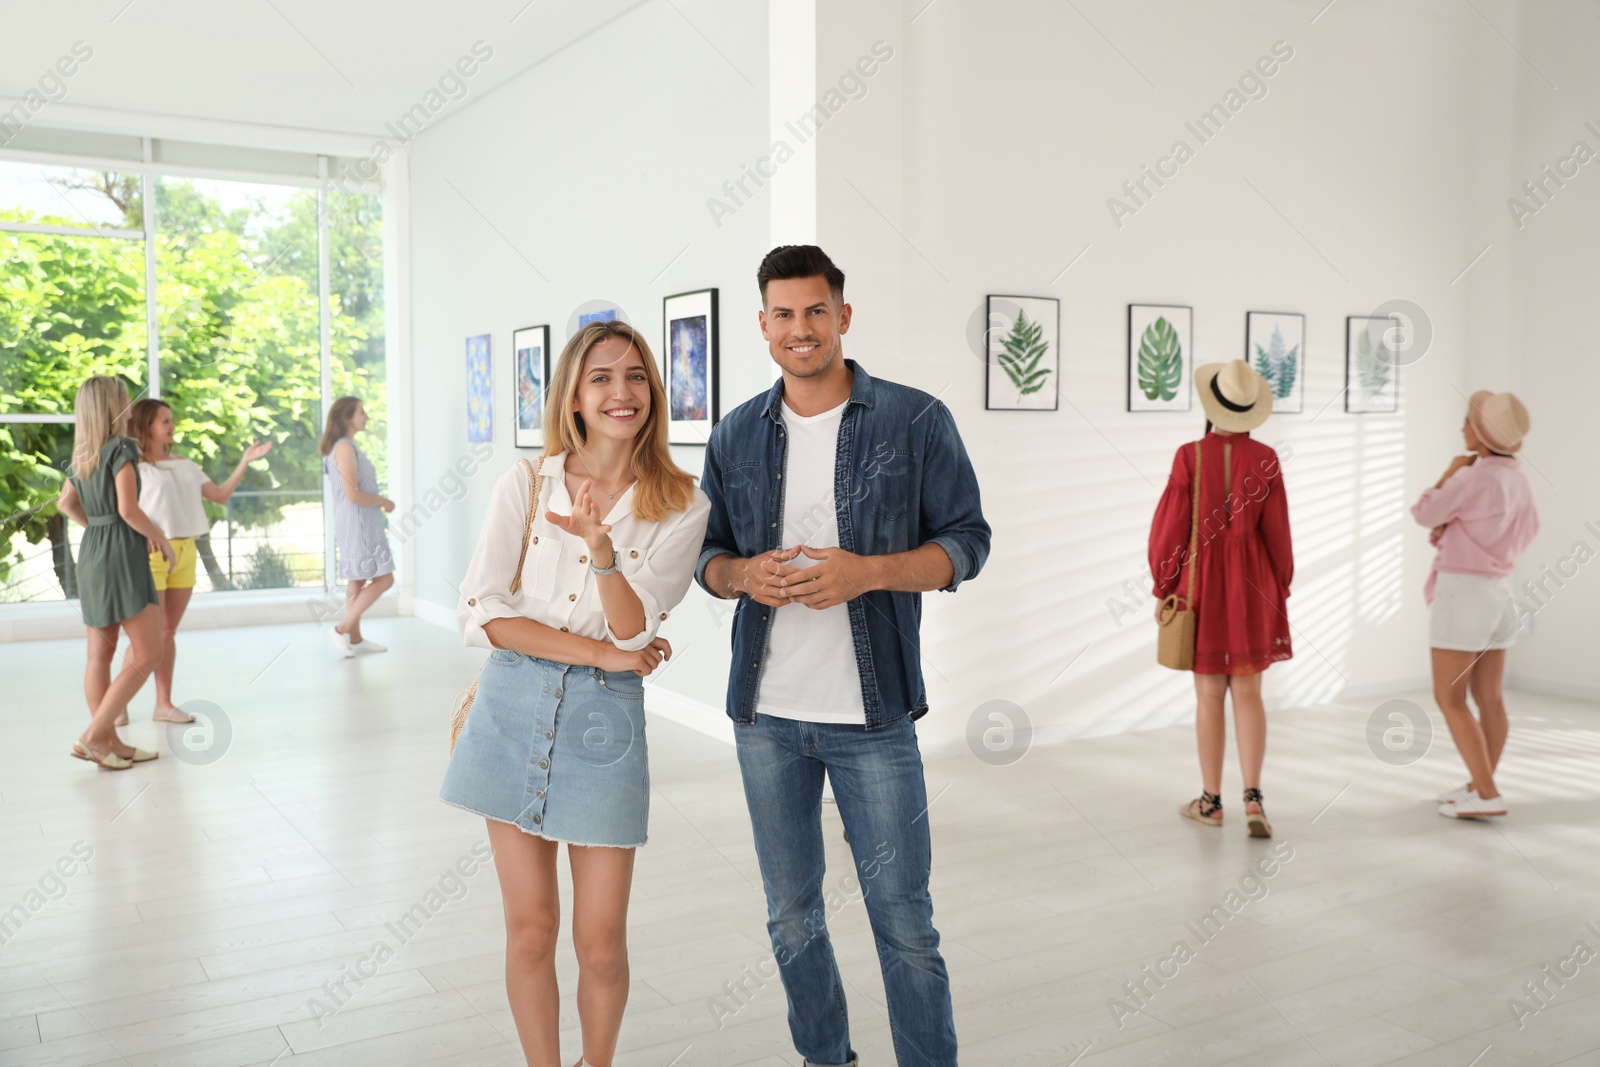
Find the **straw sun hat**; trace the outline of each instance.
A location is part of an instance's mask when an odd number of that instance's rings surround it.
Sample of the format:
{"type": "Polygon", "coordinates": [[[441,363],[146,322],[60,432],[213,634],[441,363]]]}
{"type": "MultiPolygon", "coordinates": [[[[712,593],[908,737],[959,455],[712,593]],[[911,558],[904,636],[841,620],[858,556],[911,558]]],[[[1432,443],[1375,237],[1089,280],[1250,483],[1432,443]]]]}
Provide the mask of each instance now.
{"type": "Polygon", "coordinates": [[[1272,412],[1273,394],[1270,384],[1243,359],[1200,365],[1194,373],[1195,388],[1207,417],[1215,427],[1225,431],[1239,433],[1249,431],[1264,422],[1272,412]]]}
{"type": "Polygon", "coordinates": [[[1469,398],[1468,422],[1479,440],[1493,452],[1511,455],[1520,449],[1530,424],[1528,412],[1520,400],[1509,392],[1496,394],[1486,390],[1478,390],[1469,398]]]}

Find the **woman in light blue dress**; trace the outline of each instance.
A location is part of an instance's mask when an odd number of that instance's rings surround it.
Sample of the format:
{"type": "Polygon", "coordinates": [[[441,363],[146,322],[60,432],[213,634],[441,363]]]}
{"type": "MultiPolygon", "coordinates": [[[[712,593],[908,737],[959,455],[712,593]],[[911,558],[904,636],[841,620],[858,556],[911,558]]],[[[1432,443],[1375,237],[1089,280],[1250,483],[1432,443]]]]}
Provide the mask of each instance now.
{"type": "Polygon", "coordinates": [[[344,657],[386,651],[386,647],[363,637],[360,628],[361,617],[393,583],[394,562],[386,537],[383,512],[392,512],[396,505],[389,498],[379,495],[374,465],[353,442],[353,435],[365,428],[369,419],[359,398],[345,395],[332,404],[320,445],[324,473],[331,478],[339,577],[347,582],[346,613],[330,634],[333,645],[344,657]]]}

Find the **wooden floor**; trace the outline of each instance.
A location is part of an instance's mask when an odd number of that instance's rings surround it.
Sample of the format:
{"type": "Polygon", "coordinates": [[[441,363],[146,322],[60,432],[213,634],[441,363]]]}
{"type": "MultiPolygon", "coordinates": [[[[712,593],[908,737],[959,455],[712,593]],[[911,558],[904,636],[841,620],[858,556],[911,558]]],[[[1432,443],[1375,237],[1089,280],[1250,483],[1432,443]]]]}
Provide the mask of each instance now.
{"type": "MultiPolygon", "coordinates": [[[[1600,707],[1556,698],[1513,694],[1513,735],[1501,771],[1514,813],[1494,825],[1439,819],[1430,796],[1462,776],[1441,726],[1431,755],[1407,767],[1376,759],[1365,737],[1374,701],[1274,715],[1264,787],[1277,838],[1251,842],[1237,820],[1239,781],[1231,759],[1224,794],[1231,822],[1219,831],[1177,818],[1177,805],[1198,790],[1190,730],[1175,728],[1035,749],[1009,768],[963,759],[929,763],[936,917],[952,979],[963,1062],[967,1067],[1156,1065],[1596,1065],[1600,1054],[1600,707]],[[1269,878],[1250,874],[1272,848],[1281,859],[1269,878]]],[[[80,641],[0,646],[0,921],[11,908],[0,951],[0,1064],[195,1067],[449,1064],[466,1067],[521,1064],[503,988],[500,889],[488,864],[456,883],[448,875],[486,836],[482,821],[439,803],[448,701],[479,659],[444,631],[404,618],[370,624],[390,653],[344,662],[310,626],[191,632],[182,636],[179,699],[218,704],[232,733],[217,761],[180,761],[149,719],[150,689],[137,698],[128,740],[164,751],[155,763],[112,774],[65,755],[83,720],[80,641]],[[404,935],[395,925],[408,912],[426,917],[404,935]]],[[[762,895],[733,750],[678,725],[651,720],[652,838],[639,856],[630,931],[633,982],[617,1067],[778,1067],[801,1062],[789,1045],[781,986],[752,976],[768,957],[762,895]]],[[[863,1064],[893,1064],[881,979],[860,899],[842,894],[831,924],[863,1064]]],[[[570,941],[561,947],[564,1062],[578,1059],[570,941]]],[[[827,810],[831,889],[852,870],[835,813],[827,810]]]]}

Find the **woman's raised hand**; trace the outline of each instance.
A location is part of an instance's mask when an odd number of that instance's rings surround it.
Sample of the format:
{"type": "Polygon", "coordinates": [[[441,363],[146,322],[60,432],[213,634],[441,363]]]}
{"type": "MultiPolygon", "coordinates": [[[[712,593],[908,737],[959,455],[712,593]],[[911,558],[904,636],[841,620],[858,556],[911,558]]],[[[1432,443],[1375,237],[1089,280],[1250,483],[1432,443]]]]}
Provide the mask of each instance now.
{"type": "Polygon", "coordinates": [[[271,451],[274,443],[269,440],[255,442],[245,450],[242,461],[247,464],[263,457],[271,451]]]}
{"type": "Polygon", "coordinates": [[[601,522],[599,509],[590,492],[592,480],[586,479],[582,484],[574,501],[571,515],[563,516],[553,511],[546,511],[546,519],[566,532],[582,539],[592,548],[596,548],[606,537],[612,529],[611,525],[601,522]]]}

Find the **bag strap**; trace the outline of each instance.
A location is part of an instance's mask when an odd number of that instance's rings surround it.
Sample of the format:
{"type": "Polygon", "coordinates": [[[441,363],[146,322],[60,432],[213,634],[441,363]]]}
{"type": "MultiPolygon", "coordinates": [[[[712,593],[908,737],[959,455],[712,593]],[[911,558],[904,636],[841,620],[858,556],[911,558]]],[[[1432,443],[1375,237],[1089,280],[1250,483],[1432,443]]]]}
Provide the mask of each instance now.
{"type": "Polygon", "coordinates": [[[1195,471],[1193,491],[1191,533],[1189,552],[1188,600],[1191,611],[1194,605],[1195,572],[1197,568],[1198,522],[1200,507],[1202,442],[1197,440],[1195,447],[1195,471]]]}
{"type": "Polygon", "coordinates": [[[537,513],[543,483],[542,468],[545,457],[541,455],[536,469],[526,458],[519,459],[519,464],[527,471],[530,482],[530,492],[528,509],[526,514],[517,568],[509,587],[511,594],[517,593],[520,587],[521,575],[529,545],[532,527],[537,513]]]}

